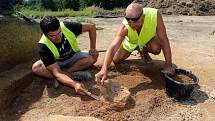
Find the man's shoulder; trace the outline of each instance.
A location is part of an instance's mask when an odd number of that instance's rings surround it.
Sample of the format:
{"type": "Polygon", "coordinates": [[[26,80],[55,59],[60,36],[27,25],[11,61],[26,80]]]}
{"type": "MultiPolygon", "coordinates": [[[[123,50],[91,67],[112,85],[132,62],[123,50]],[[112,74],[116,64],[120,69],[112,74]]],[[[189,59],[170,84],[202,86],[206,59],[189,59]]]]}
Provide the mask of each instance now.
{"type": "Polygon", "coordinates": [[[46,67],[54,63],[55,63],[55,61],[54,57],[52,53],[46,45],[41,43],[38,43],[38,49],[39,55],[42,61],[46,67]]]}
{"type": "Polygon", "coordinates": [[[73,22],[65,21],[63,22],[66,27],[67,28],[75,34],[76,36],[81,34],[82,30],[82,24],[77,22],[73,22]]]}
{"type": "Polygon", "coordinates": [[[38,50],[39,52],[50,51],[46,45],[42,43],[38,43],[38,50]]]}
{"type": "Polygon", "coordinates": [[[147,19],[148,18],[156,18],[157,14],[159,13],[158,10],[159,9],[151,8],[145,7],[147,8],[143,8],[143,12],[147,19]]]}
{"type": "Polygon", "coordinates": [[[38,43],[38,47],[41,48],[43,48],[47,46],[43,43],[38,43]]]}
{"type": "Polygon", "coordinates": [[[127,27],[122,23],[119,28],[117,34],[123,37],[127,35],[128,31],[127,27]]]}
{"type": "Polygon", "coordinates": [[[125,19],[124,18],[120,26],[120,27],[122,31],[127,31],[127,30],[129,27],[128,21],[125,19]]]}

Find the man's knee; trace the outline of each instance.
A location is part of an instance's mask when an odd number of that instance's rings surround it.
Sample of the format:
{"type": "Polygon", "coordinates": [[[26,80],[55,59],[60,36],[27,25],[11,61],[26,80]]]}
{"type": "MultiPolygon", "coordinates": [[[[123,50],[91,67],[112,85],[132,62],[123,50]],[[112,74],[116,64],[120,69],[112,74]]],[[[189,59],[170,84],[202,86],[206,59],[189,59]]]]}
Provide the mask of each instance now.
{"type": "Polygon", "coordinates": [[[117,64],[129,57],[129,55],[125,54],[123,54],[121,55],[116,56],[116,54],[113,59],[114,64],[117,64]]]}
{"type": "Polygon", "coordinates": [[[161,50],[161,47],[157,46],[151,46],[150,51],[149,52],[155,55],[156,55],[160,54],[161,50]]]}
{"type": "Polygon", "coordinates": [[[124,53],[119,53],[115,54],[114,59],[113,57],[113,61],[116,65],[117,64],[126,59],[130,56],[130,53],[126,52],[122,52],[124,53]]]}
{"type": "Polygon", "coordinates": [[[158,49],[154,49],[152,53],[152,54],[156,55],[160,54],[161,50],[160,48],[156,48],[158,49]]]}
{"type": "Polygon", "coordinates": [[[161,47],[159,38],[156,36],[152,39],[151,39],[147,45],[147,48],[148,52],[152,53],[152,54],[156,55],[160,54],[161,50],[161,47]]]}
{"type": "Polygon", "coordinates": [[[83,64],[84,65],[89,65],[89,66],[94,64],[95,62],[96,64],[97,59],[96,59],[91,56],[89,56],[89,58],[88,56],[83,64]]]}
{"type": "Polygon", "coordinates": [[[91,64],[92,65],[96,63],[97,62],[97,58],[93,58],[92,55],[89,59],[89,61],[91,64]]]}

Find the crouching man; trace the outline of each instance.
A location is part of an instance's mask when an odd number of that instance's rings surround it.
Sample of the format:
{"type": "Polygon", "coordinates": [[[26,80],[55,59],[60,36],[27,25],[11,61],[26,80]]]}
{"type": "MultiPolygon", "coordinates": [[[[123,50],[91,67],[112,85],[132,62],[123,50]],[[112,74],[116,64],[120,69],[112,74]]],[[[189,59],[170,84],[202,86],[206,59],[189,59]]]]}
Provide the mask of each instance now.
{"type": "Polygon", "coordinates": [[[91,24],[83,24],[72,22],[61,22],[54,16],[45,16],[40,22],[40,27],[43,33],[42,37],[39,41],[38,45],[40,60],[36,61],[32,66],[32,71],[36,74],[40,76],[48,78],[52,78],[66,85],[75,89],[76,93],[84,95],[87,90],[85,89],[84,85],[77,81],[70,78],[70,73],[82,70],[88,68],[96,62],[98,57],[98,53],[96,49],[96,29],[95,25],[91,24]],[[88,52],[80,51],[76,37],[83,32],[88,32],[90,40],[90,49],[88,52]]]}

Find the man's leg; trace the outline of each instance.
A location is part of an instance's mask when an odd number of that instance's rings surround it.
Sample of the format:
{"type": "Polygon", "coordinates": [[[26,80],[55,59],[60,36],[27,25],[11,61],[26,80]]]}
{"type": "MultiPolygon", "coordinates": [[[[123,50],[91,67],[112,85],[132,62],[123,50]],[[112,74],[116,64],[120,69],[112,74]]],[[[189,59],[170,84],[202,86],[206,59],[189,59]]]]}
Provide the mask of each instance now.
{"type": "Polygon", "coordinates": [[[147,49],[147,52],[149,52],[155,55],[156,55],[160,54],[161,50],[161,46],[159,38],[156,36],[150,40],[146,45],[147,49]]]}
{"type": "Polygon", "coordinates": [[[121,44],[121,47],[119,48],[114,56],[113,61],[115,64],[119,63],[124,60],[128,58],[129,57],[131,53],[125,50],[121,44]]]}
{"type": "Polygon", "coordinates": [[[150,63],[150,62],[152,59],[149,54],[150,53],[155,54],[153,55],[157,55],[160,54],[161,50],[160,40],[159,40],[157,36],[156,36],[153,38],[147,43],[145,48],[142,49],[144,50],[138,50],[140,53],[141,57],[143,57],[145,61],[145,63],[150,63]]]}
{"type": "Polygon", "coordinates": [[[63,62],[58,62],[58,64],[61,68],[65,68],[63,70],[67,72],[72,73],[70,72],[80,71],[87,68],[92,65],[97,61],[97,58],[93,58],[90,54],[89,56],[89,53],[85,51],[81,51],[79,52],[74,55],[73,56],[73,57],[63,62]]]}
{"type": "Polygon", "coordinates": [[[65,71],[70,72],[80,71],[89,67],[94,64],[97,60],[96,59],[92,59],[94,58],[90,55],[86,56],[88,57],[83,57],[76,61],[74,65],[73,65],[67,69],[65,69],[65,71]]]}
{"type": "Polygon", "coordinates": [[[32,66],[32,69],[33,73],[34,73],[40,76],[48,78],[53,78],[52,74],[47,70],[45,66],[41,60],[36,61],[32,66]]]}
{"type": "Polygon", "coordinates": [[[85,71],[80,71],[84,69],[85,69],[94,64],[94,63],[98,60],[94,58],[90,55],[87,55],[81,52],[82,53],[77,54],[76,57],[73,58],[73,61],[76,60],[75,63],[68,68],[67,68],[63,70],[69,73],[70,73],[71,78],[77,81],[88,81],[92,79],[92,75],[89,72],[85,71]]]}

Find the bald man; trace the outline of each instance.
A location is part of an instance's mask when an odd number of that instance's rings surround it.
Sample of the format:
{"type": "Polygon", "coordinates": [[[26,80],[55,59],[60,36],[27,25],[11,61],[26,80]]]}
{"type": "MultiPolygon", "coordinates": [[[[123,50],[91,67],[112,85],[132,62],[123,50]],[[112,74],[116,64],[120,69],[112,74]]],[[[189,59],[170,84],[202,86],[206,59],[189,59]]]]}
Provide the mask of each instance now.
{"type": "Polygon", "coordinates": [[[146,63],[150,62],[152,60],[150,56],[149,57],[149,53],[156,55],[160,54],[161,50],[162,49],[165,59],[164,70],[163,68],[162,72],[170,74],[174,74],[175,70],[172,66],[172,61],[171,50],[165,27],[163,21],[161,14],[156,10],[158,9],[150,8],[143,8],[141,4],[137,3],[132,3],[126,8],[125,12],[124,19],[119,27],[114,39],[108,48],[105,56],[102,68],[95,76],[96,76],[97,81],[103,84],[104,80],[106,80],[108,71],[107,70],[112,61],[116,64],[119,63],[129,57],[131,53],[135,50],[138,50],[144,59],[146,63]]]}

